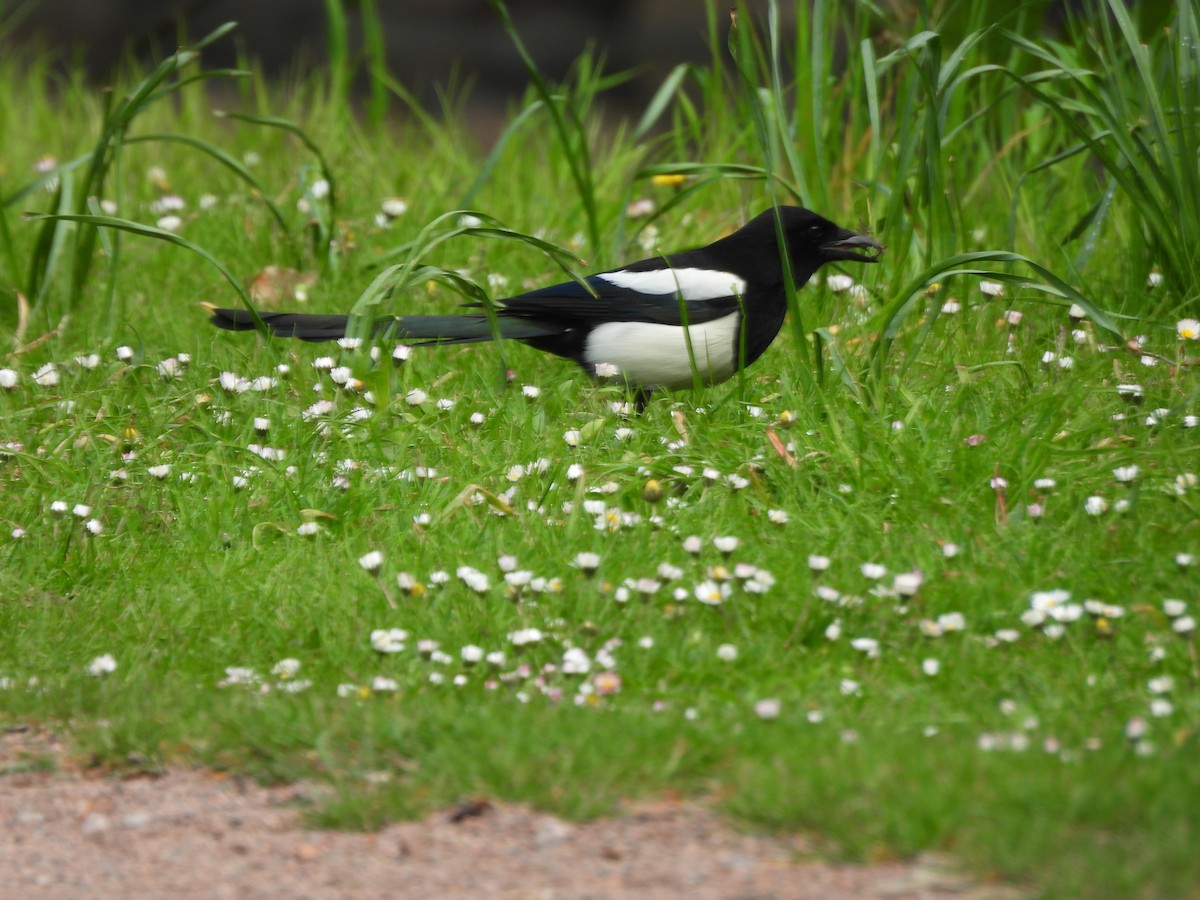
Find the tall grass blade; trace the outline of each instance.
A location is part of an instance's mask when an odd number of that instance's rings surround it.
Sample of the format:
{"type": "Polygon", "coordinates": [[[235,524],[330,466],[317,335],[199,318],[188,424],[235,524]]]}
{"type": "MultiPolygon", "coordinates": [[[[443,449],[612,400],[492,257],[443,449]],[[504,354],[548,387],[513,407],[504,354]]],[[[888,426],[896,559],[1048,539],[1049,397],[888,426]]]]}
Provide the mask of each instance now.
{"type": "MultiPolygon", "coordinates": [[[[329,187],[325,197],[327,208],[327,217],[319,216],[320,229],[318,237],[322,250],[318,256],[330,272],[337,269],[337,252],[334,242],[333,230],[337,221],[337,183],[332,169],[320,148],[299,125],[286,118],[276,116],[217,110],[215,115],[265,127],[280,129],[294,135],[316,157],[322,177],[329,187]]],[[[320,208],[318,203],[313,209],[320,208]]]]}
{"type": "Polygon", "coordinates": [[[535,90],[551,118],[560,148],[566,158],[584,212],[589,246],[600,247],[600,233],[594,179],[587,134],[570,101],[570,95],[559,95],[552,91],[520,37],[502,0],[488,0],[501,18],[504,29],[517,51],[535,90]]]}
{"type": "Polygon", "coordinates": [[[148,134],[125,138],[124,144],[147,142],[172,142],[186,145],[202,152],[230,170],[249,186],[255,196],[263,202],[282,232],[293,258],[293,264],[297,267],[301,265],[299,248],[280,207],[271,200],[263,186],[246,167],[243,163],[211,143],[185,135],[175,134],[148,134]]]}
{"type": "Polygon", "coordinates": [[[154,226],[109,216],[72,214],[32,214],[27,217],[33,221],[72,223],[100,228],[115,229],[158,240],[187,249],[210,263],[234,289],[243,305],[251,314],[260,330],[265,332],[265,327],[252,307],[250,295],[245,287],[228,267],[204,248],[174,233],[154,226]]]}

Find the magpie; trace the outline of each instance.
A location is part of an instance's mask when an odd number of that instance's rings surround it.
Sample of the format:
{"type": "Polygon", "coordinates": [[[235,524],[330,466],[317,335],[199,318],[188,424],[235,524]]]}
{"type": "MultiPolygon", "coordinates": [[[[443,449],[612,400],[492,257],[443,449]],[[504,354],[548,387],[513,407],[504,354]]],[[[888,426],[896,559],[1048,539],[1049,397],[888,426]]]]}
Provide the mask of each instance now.
{"type": "MultiPolygon", "coordinates": [[[[653,389],[676,390],[692,386],[697,375],[704,384],[720,383],[758,359],[780,331],[787,311],[785,280],[776,230],[777,211],[795,286],[799,289],[824,263],[841,261],[876,262],[884,248],[869,236],[847,230],[804,208],[785,206],[764,211],[738,230],[702,248],[647,259],[573,281],[494,301],[499,335],[576,362],[592,377],[620,375],[635,392],[640,410],[653,389]]],[[[493,329],[484,313],[388,316],[373,322],[372,337],[387,337],[416,344],[456,344],[492,340],[493,329]]],[[[264,312],[259,315],[272,334],[324,342],[345,336],[349,316],[264,312]]],[[[208,307],[214,325],[234,332],[256,328],[248,311],[208,307]]]]}

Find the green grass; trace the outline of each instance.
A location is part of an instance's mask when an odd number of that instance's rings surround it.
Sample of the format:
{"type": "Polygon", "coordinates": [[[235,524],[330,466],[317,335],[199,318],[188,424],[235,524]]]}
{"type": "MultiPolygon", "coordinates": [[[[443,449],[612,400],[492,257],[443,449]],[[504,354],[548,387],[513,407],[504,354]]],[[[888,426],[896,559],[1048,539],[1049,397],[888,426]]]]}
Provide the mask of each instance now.
{"type": "MultiPolygon", "coordinates": [[[[95,93],[74,82],[51,90],[45,68],[0,61],[0,119],[26,123],[0,150],[0,319],[18,382],[0,401],[0,722],[35,722],[69,735],[81,757],[111,768],[198,762],[267,779],[323,778],[337,790],[313,824],[367,829],[481,792],[581,817],[611,813],[621,798],[674,791],[707,798],[750,826],[811,831],[834,858],[869,859],[945,849],[988,877],[1027,883],[1048,896],[1184,896],[1200,888],[1196,854],[1200,690],[1194,633],[1176,633],[1162,601],[1177,597],[1196,616],[1198,567],[1175,559],[1200,553],[1197,404],[1194,345],[1178,341],[1173,323],[1195,305],[1184,241],[1160,260],[1163,226],[1143,226],[1163,184],[1131,197],[1094,157],[1052,103],[993,70],[955,81],[944,73],[997,65],[1038,83],[1019,40],[957,37],[960,56],[927,37],[897,51],[865,10],[842,16],[826,5],[794,35],[746,37],[738,71],[695,66],[667,83],[650,128],[601,127],[592,106],[611,80],[586,61],[568,85],[538,84],[496,148],[476,148],[461,121],[424,115],[401,127],[349,123],[336,93],[319,80],[277,89],[243,78],[257,122],[212,117],[198,84],[124,122],[128,136],[174,133],[217,147],[245,171],[183,141],[106,143],[100,198],[118,200],[117,220],[155,225],[151,203],[168,191],[185,198],[181,235],[242,280],[275,263],[317,272],[307,308],[339,311],[381,300],[399,310],[445,311],[501,274],[512,291],[565,276],[545,247],[482,229],[434,243],[426,225],[464,204],[586,259],[585,272],[646,254],[626,202],[650,197],[663,250],[705,243],[771,202],[760,173],[772,170],[778,199],[802,197],[847,226],[873,226],[890,246],[882,266],[846,269],[866,287],[865,300],[829,290],[822,277],[799,290],[793,327],[741,381],[654,400],[641,418],[612,411],[626,396],[521,345],[416,351],[401,368],[358,351],[214,332],[197,304],[239,302],[218,268],[185,247],[80,221],[21,219],[19,211],[98,213],[78,184],[48,194],[32,166],[47,153],[64,162],[91,153],[111,116],[95,93]],[[1083,614],[1054,638],[1021,622],[1033,592],[1055,589],[1122,608],[1120,617],[1083,614]],[[1068,320],[1064,290],[1003,253],[1020,253],[1096,304],[1126,336],[1145,335],[1153,367],[1098,324],[1068,320]],[[963,268],[957,254],[988,249],[1007,296],[988,299],[975,276],[950,276],[924,294],[921,274],[963,268]],[[873,50],[841,74],[805,56],[813,28],[873,50]],[[779,55],[824,70],[794,89],[770,70],[779,55]],[[693,588],[728,572],[735,587],[721,607],[699,604],[693,588]],[[509,591],[498,559],[508,553],[539,582],[509,591]],[[348,392],[312,363],[328,355],[362,383],[348,392]],[[410,209],[386,228],[374,218],[384,197],[406,197],[410,209]],[[374,651],[372,630],[406,630],[402,652],[374,651]],[[588,654],[588,674],[555,672],[569,646],[588,654]],[[743,563],[774,576],[764,594],[732,574],[743,563]],[[221,374],[275,379],[266,390],[226,389],[221,374]],[[915,598],[890,596],[894,575],[922,573],[915,598]],[[923,623],[955,612],[966,626],[934,638],[923,623]],[[323,166],[336,176],[336,206],[312,192],[323,166]],[[467,645],[506,654],[500,666],[460,659],[467,645]],[[463,565],[488,576],[482,593],[454,575],[463,565]],[[592,578],[572,564],[581,551],[602,558],[592,578]],[[664,583],[646,599],[625,582],[658,577],[664,583]],[[319,152],[286,127],[261,127],[262,115],[288,119],[319,152]],[[158,366],[183,352],[191,362],[167,379],[158,366]],[[519,649],[509,635],[531,627],[544,639],[519,649]],[[652,183],[662,171],[692,173],[679,187],[652,183]],[[369,551],[384,553],[378,578],[358,564],[369,551]],[[228,684],[227,667],[252,667],[250,684],[228,684]],[[597,529],[598,503],[628,516],[597,529]],[[60,382],[38,386],[34,373],[53,361],[60,382]],[[448,660],[422,655],[419,640],[436,640],[448,660]],[[756,703],[779,699],[777,718],[759,718],[756,703]],[[727,556],[711,543],[719,535],[741,539],[727,556]],[[610,665],[620,678],[614,693],[596,675],[610,665]],[[284,658],[301,664],[290,678],[271,673],[284,658]],[[1146,276],[1162,261],[1165,283],[1148,290],[1146,276]],[[829,556],[827,572],[809,571],[809,554],[829,556]],[[1110,503],[1101,516],[1084,511],[1092,495],[1110,503]],[[1133,464],[1137,479],[1118,483],[1112,470],[1133,464]],[[877,656],[851,646],[858,637],[878,641],[877,656]],[[283,450],[282,460],[259,457],[251,444],[283,450]],[[333,405],[316,418],[302,415],[319,398],[333,405]],[[116,671],[88,673],[108,653],[116,671]],[[1116,387],[1140,384],[1140,404],[1116,387]],[[385,299],[391,277],[409,288],[385,299]]],[[[1109,90],[1147,88],[1134,63],[1115,58],[1109,90]]],[[[1044,76],[1067,93],[1074,79],[1044,76]]]]}

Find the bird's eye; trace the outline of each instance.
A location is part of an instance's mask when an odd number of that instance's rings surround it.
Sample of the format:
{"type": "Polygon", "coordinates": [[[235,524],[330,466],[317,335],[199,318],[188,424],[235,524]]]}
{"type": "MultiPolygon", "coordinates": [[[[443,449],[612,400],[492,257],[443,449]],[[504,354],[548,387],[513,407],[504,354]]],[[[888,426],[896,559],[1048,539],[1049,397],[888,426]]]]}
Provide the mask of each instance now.
{"type": "Polygon", "coordinates": [[[822,235],[824,230],[820,224],[811,224],[808,229],[810,236],[816,238],[822,235]]]}

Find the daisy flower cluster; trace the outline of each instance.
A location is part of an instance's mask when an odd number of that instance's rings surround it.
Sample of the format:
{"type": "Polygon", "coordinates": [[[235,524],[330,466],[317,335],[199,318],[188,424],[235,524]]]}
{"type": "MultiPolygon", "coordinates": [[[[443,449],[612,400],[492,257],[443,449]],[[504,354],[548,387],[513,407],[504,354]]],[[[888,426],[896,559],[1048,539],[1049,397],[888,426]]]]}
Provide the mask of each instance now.
{"type": "MultiPolygon", "coordinates": [[[[973,569],[976,537],[928,534],[854,558],[830,540],[811,548],[810,514],[795,498],[868,504],[864,483],[831,460],[826,436],[776,394],[722,411],[687,404],[633,418],[624,397],[585,412],[556,410],[557,395],[517,379],[504,402],[457,387],[456,371],[431,376],[406,345],[373,345],[349,338],[265,365],[210,365],[186,352],[155,357],[125,345],[35,362],[19,359],[0,368],[0,470],[14,489],[2,548],[11,558],[53,545],[62,553],[128,553],[140,540],[130,509],[161,509],[164,524],[188,509],[226,503],[255,547],[299,548],[344,561],[361,626],[346,674],[328,683],[320,658],[222,660],[208,684],[263,695],[333,695],[358,702],[448,688],[497,700],[604,708],[642,705],[691,719],[714,706],[700,679],[661,677],[662,659],[685,653],[739,683],[769,642],[777,665],[818,663],[799,700],[792,672],[758,679],[733,701],[754,722],[832,724],[840,741],[863,740],[855,711],[877,701],[886,677],[932,692],[954,683],[969,653],[1058,654],[1087,642],[1143,642],[1155,689],[1124,721],[1123,737],[1147,755],[1166,741],[1165,729],[1190,703],[1173,661],[1185,659],[1195,637],[1194,553],[1182,547],[1170,559],[1181,580],[1154,603],[1049,584],[998,599],[992,610],[962,594],[960,572],[973,569]],[[59,489],[46,479],[47,465],[96,466],[73,490],[59,489]],[[400,523],[401,547],[372,547],[376,522],[400,523]],[[479,548],[441,538],[442,530],[466,521],[480,534],[479,548]],[[716,416],[734,417],[737,440],[712,441],[716,416]],[[538,549],[490,555],[499,539],[538,549]]],[[[1061,359],[1105,356],[1116,375],[1088,401],[1106,405],[1114,436],[1084,465],[1053,461],[1040,472],[1003,464],[971,484],[1004,525],[1113,529],[1145,509],[1194,509],[1200,485],[1184,454],[1146,455],[1138,442],[1191,440],[1196,417],[1161,375],[1173,350],[1156,336],[1124,348],[1105,347],[1080,310],[1071,309],[1053,359],[1041,361],[1050,384],[1081,374],[1061,359]]],[[[1069,756],[1082,748],[1043,733],[1030,700],[1020,723],[971,734],[980,750],[1019,752],[1037,744],[1069,756]]],[[[75,672],[112,686],[135,666],[119,646],[80,658],[75,672]]],[[[869,293],[843,275],[830,275],[826,287],[869,313],[869,293]]],[[[899,414],[884,421],[885,442],[919,440],[913,417],[899,414]]],[[[1028,314],[1002,312],[1004,340],[1031,328],[1028,314]]],[[[961,454],[987,455],[996,442],[981,433],[964,439],[961,454]]],[[[1187,348],[1196,330],[1183,320],[1169,341],[1187,348]]],[[[979,288],[988,305],[1004,298],[1005,284],[979,288]]],[[[926,735],[944,738],[948,725],[931,716],[926,735]]],[[[401,203],[390,203],[383,228],[404,214],[401,203]]],[[[622,389],[608,384],[597,389],[605,403],[622,389]]],[[[512,288],[500,274],[488,288],[512,288]]],[[[162,215],[186,212],[171,200],[162,215]]],[[[28,683],[5,671],[6,686],[28,683]]]]}

